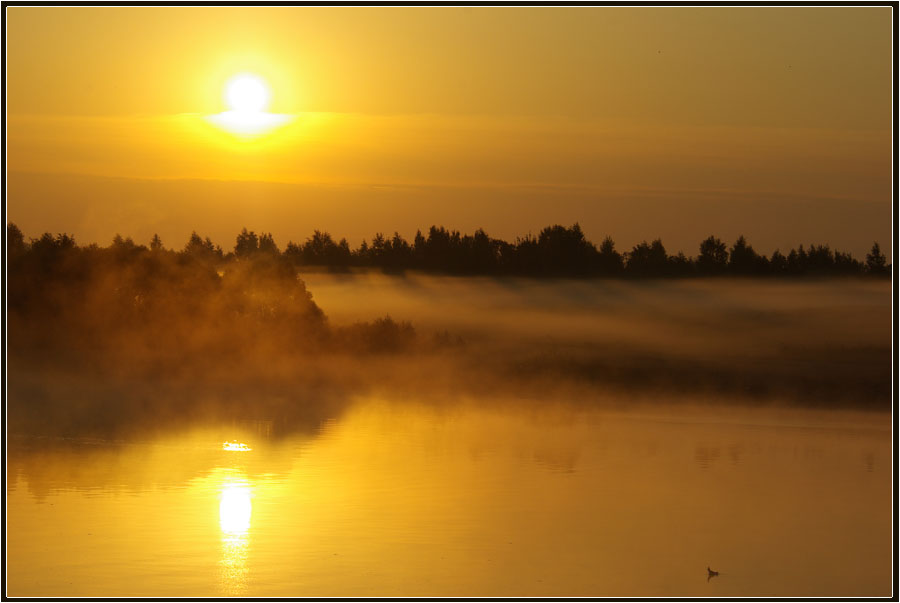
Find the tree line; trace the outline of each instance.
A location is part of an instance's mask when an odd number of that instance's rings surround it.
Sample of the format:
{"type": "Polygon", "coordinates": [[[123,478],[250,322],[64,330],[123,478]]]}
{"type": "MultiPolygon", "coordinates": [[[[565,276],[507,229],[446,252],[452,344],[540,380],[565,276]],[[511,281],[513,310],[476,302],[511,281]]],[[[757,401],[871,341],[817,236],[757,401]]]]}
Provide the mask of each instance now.
{"type": "MultiPolygon", "coordinates": [[[[836,276],[853,275],[890,276],[891,268],[876,241],[863,261],[825,244],[800,245],[786,253],[776,250],[769,256],[757,252],[742,235],[730,246],[713,235],[700,242],[697,256],[669,254],[660,239],[642,242],[623,252],[618,251],[612,238],[607,236],[598,247],[586,238],[579,224],[569,227],[555,225],[546,227],[536,236],[517,237],[513,243],[489,236],[482,228],[470,235],[432,225],[426,235],[419,230],[411,243],[396,232],[390,238],[379,232],[353,250],[345,237],[337,241],[327,232],[316,230],[302,243],[288,242],[282,252],[271,233],[256,233],[245,228],[237,236],[233,250],[228,251],[194,232],[178,254],[211,262],[220,262],[264,256],[277,257],[296,267],[322,267],[330,269],[371,268],[392,272],[411,270],[458,275],[508,275],[542,277],[681,277],[704,276],[836,276]]],[[[48,233],[27,242],[15,223],[7,226],[7,251],[12,257],[51,246],[75,246],[74,238],[64,234],[54,236],[48,233]]],[[[117,234],[111,247],[122,250],[174,251],[165,248],[159,236],[154,234],[147,248],[117,234]]]]}
{"type": "Polygon", "coordinates": [[[390,353],[404,351],[417,342],[413,325],[387,317],[345,326],[331,326],[321,308],[314,302],[290,257],[278,251],[270,235],[257,236],[244,230],[233,252],[226,253],[209,239],[193,234],[181,250],[166,249],[157,235],[147,247],[117,235],[109,246],[79,246],[70,234],[47,234],[26,241],[18,226],[9,223],[6,234],[9,332],[10,350],[40,362],[58,362],[57,352],[64,354],[69,365],[104,357],[103,366],[127,362],[130,366],[179,367],[228,366],[230,362],[246,363],[248,358],[269,358],[275,349],[285,355],[327,351],[332,352],[390,353]]]}

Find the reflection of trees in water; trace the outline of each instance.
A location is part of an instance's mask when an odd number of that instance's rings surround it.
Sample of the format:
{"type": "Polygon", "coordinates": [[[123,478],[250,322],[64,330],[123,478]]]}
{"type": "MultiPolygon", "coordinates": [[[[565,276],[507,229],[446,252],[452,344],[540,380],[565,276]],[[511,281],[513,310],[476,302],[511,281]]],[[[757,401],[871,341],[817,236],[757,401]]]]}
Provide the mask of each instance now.
{"type": "Polygon", "coordinates": [[[297,443],[317,439],[329,424],[323,419],[314,422],[275,423],[273,434],[267,437],[241,427],[239,423],[226,422],[215,426],[208,425],[195,429],[184,424],[167,434],[154,433],[152,441],[138,435],[134,441],[75,438],[15,436],[10,438],[6,462],[10,488],[18,488],[26,484],[30,494],[40,501],[60,490],[99,491],[122,493],[140,493],[152,488],[179,488],[192,481],[226,469],[238,471],[249,481],[262,476],[286,476],[298,460],[297,443]],[[231,452],[221,449],[225,438],[243,437],[252,443],[253,452],[231,452]]]}
{"type": "Polygon", "coordinates": [[[699,467],[703,469],[708,469],[721,457],[721,448],[717,446],[713,447],[707,446],[697,446],[695,450],[694,458],[699,467]]]}
{"type": "Polygon", "coordinates": [[[874,451],[864,451],[862,455],[864,465],[867,472],[873,472],[875,468],[876,462],[876,455],[874,451]]]}
{"type": "Polygon", "coordinates": [[[745,443],[737,442],[726,445],[696,445],[694,453],[694,459],[697,465],[702,469],[709,469],[721,459],[728,459],[731,465],[740,465],[743,461],[746,450],[745,443]]]}
{"type": "Polygon", "coordinates": [[[534,451],[533,458],[535,463],[552,471],[564,473],[572,473],[576,469],[581,452],[579,448],[575,446],[569,447],[561,447],[554,449],[543,447],[538,448],[534,451]]]}

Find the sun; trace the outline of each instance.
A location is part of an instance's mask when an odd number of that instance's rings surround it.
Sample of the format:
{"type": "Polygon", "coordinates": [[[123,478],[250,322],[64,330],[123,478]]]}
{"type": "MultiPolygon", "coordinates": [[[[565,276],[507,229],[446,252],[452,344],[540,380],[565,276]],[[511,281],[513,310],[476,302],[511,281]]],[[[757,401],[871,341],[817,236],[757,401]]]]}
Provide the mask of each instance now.
{"type": "Polygon", "coordinates": [[[289,115],[275,114],[267,112],[272,96],[271,91],[265,79],[253,73],[240,73],[230,78],[225,84],[223,97],[228,110],[218,114],[206,117],[208,121],[241,139],[251,139],[256,138],[292,121],[293,116],[289,115]]]}
{"type": "Polygon", "coordinates": [[[225,88],[225,99],[228,106],[233,112],[248,113],[256,113],[263,112],[268,106],[271,94],[265,81],[259,76],[252,74],[239,74],[229,80],[225,88]]]}

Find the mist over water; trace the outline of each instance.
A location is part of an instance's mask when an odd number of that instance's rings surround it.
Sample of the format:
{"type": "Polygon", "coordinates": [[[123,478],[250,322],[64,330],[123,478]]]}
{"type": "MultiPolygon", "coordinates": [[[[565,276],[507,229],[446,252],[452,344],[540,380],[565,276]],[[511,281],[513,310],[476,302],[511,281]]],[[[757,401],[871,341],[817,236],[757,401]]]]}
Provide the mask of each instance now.
{"type": "Polygon", "coordinates": [[[666,280],[556,280],[469,278],[408,275],[303,273],[300,279],[270,268],[233,263],[206,285],[190,272],[191,286],[168,283],[132,296],[127,287],[110,285],[124,278],[115,268],[101,268],[83,299],[61,291],[40,298],[47,305],[60,298],[61,315],[35,305],[11,318],[10,425],[13,432],[97,435],[164,429],[167,422],[250,419],[277,420],[281,426],[339,412],[352,396],[372,392],[443,401],[458,396],[516,396],[530,400],[561,399],[591,405],[634,403],[638,401],[771,404],[886,410],[890,407],[890,283],[860,279],[781,281],[706,279],[666,280]]]}
{"type": "Polygon", "coordinates": [[[750,279],[620,280],[551,280],[438,277],[422,275],[390,276],[372,273],[352,275],[305,273],[305,281],[334,322],[360,321],[387,314],[413,323],[420,335],[445,334],[457,345],[444,364],[462,364],[467,383],[474,379],[488,389],[517,390],[521,394],[571,389],[598,400],[613,390],[618,397],[680,398],[821,406],[834,405],[887,410],[890,406],[890,299],[888,283],[851,279],[776,282],[750,279]]]}
{"type": "Polygon", "coordinates": [[[150,294],[138,304],[127,287],[141,278],[110,265],[86,278],[88,297],[67,296],[65,322],[41,324],[33,307],[12,316],[9,374],[9,593],[14,596],[833,596],[889,594],[891,537],[890,282],[857,279],[778,281],[711,279],[665,280],[533,280],[310,272],[282,275],[275,266],[234,263],[217,273],[162,261],[170,280],[182,270],[201,270],[211,281],[185,280],[184,288],[150,294]],[[231,439],[246,444],[250,452],[222,450],[231,439]],[[707,580],[707,565],[721,573],[707,580]]]}

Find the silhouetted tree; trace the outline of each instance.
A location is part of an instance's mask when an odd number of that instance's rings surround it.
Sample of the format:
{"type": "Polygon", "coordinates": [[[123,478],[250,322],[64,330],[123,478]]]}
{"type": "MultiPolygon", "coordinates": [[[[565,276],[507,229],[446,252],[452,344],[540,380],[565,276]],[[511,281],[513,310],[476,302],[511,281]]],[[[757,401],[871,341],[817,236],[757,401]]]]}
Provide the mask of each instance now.
{"type": "MultiPolygon", "coordinates": [[[[257,234],[244,228],[237,237],[233,254],[224,255],[220,247],[193,231],[182,252],[167,252],[182,262],[201,261],[211,269],[232,259],[247,260],[261,273],[288,274],[301,264],[343,269],[352,266],[369,266],[390,271],[400,271],[412,268],[456,274],[507,274],[529,276],[574,277],[625,275],[639,277],[710,275],[728,273],[739,275],[813,275],[890,274],[886,260],[876,243],[864,264],[845,252],[834,251],[827,245],[800,246],[785,256],[777,249],[770,259],[756,252],[742,235],[728,251],[720,239],[710,236],[700,244],[700,253],[695,260],[681,252],[669,257],[660,239],[640,243],[624,254],[617,252],[612,238],[606,237],[598,249],[585,236],[579,224],[568,227],[555,225],[544,228],[537,237],[528,234],[512,243],[490,237],[482,228],[470,235],[433,224],[425,235],[418,230],[411,245],[397,231],[389,238],[379,233],[353,251],[345,238],[336,243],[329,233],[317,230],[301,245],[290,241],[282,254],[270,233],[257,234]]],[[[60,266],[53,258],[65,248],[128,264],[132,257],[140,257],[148,248],[118,234],[105,251],[95,245],[78,249],[70,235],[45,235],[27,245],[15,224],[7,225],[7,252],[10,257],[28,255],[37,265],[60,266]]],[[[165,253],[160,237],[155,233],[150,243],[150,252],[165,253]]]]}
{"type": "Polygon", "coordinates": [[[769,261],[769,273],[777,276],[784,275],[788,269],[788,263],[787,259],[777,248],[773,253],[769,261]]]}
{"type": "Polygon", "coordinates": [[[182,253],[185,257],[206,262],[214,262],[222,259],[222,252],[221,248],[214,244],[208,236],[204,240],[194,231],[191,235],[182,253]]]}
{"type": "Polygon", "coordinates": [[[147,248],[143,246],[137,246],[134,242],[131,237],[123,238],[120,234],[116,234],[110,247],[110,251],[114,259],[119,262],[129,262],[147,248]]]}
{"type": "Polygon", "coordinates": [[[805,274],[807,269],[807,254],[802,243],[797,250],[792,249],[787,256],[787,261],[788,273],[795,276],[805,274]]]}
{"type": "Polygon", "coordinates": [[[414,327],[409,322],[396,322],[389,316],[377,319],[370,323],[357,323],[344,329],[342,333],[345,340],[359,351],[371,353],[395,353],[408,350],[415,339],[416,335],[414,327]]]}
{"type": "Polygon", "coordinates": [[[730,250],[728,267],[730,272],[737,275],[748,275],[759,274],[765,270],[766,260],[757,254],[751,245],[746,241],[745,237],[741,235],[737,240],[730,250]]]}
{"type": "Polygon", "coordinates": [[[386,254],[386,241],[384,235],[378,231],[374,236],[368,250],[369,264],[376,266],[383,266],[383,261],[386,254]]]}
{"type": "Polygon", "coordinates": [[[331,249],[335,246],[330,233],[316,230],[312,234],[302,246],[304,264],[319,264],[324,265],[328,263],[328,259],[331,254],[331,249]]]}
{"type": "Polygon", "coordinates": [[[863,266],[858,260],[854,259],[849,252],[842,252],[835,250],[834,255],[834,259],[832,271],[837,274],[859,274],[863,272],[863,266]]]}
{"type": "Polygon", "coordinates": [[[44,233],[40,238],[31,240],[30,249],[37,258],[48,258],[55,259],[65,252],[75,249],[76,245],[74,237],[64,233],[60,233],[55,237],[49,233],[44,233]]]}
{"type": "Polygon", "coordinates": [[[656,239],[650,245],[645,241],[633,247],[632,251],[628,253],[626,267],[626,271],[630,274],[636,276],[666,276],[667,258],[666,251],[660,239],[656,239]]]}
{"type": "Polygon", "coordinates": [[[472,237],[465,236],[467,256],[465,264],[465,269],[469,273],[491,274],[497,271],[499,260],[499,246],[496,241],[489,236],[482,228],[477,229],[472,237]]]}
{"type": "Polygon", "coordinates": [[[540,260],[540,269],[543,274],[566,275],[587,275],[591,269],[596,251],[592,244],[587,241],[579,224],[575,223],[572,227],[566,228],[560,225],[551,226],[543,229],[538,237],[537,243],[540,260]]]}
{"type": "Polygon", "coordinates": [[[613,239],[607,236],[601,244],[597,258],[597,265],[599,274],[606,276],[615,276],[620,275],[624,267],[623,256],[615,250],[615,245],[613,239]]]}
{"type": "Polygon", "coordinates": [[[516,239],[514,246],[514,252],[509,259],[507,264],[510,268],[513,274],[520,274],[537,275],[540,259],[538,243],[537,239],[529,233],[523,237],[516,239]]]}
{"type": "Polygon", "coordinates": [[[451,256],[451,235],[443,226],[439,227],[432,225],[429,230],[428,235],[424,243],[422,257],[424,267],[429,269],[447,271],[452,271],[453,263],[451,256]]]}
{"type": "Polygon", "coordinates": [[[421,231],[422,230],[417,230],[412,247],[413,251],[413,258],[414,266],[418,268],[423,268],[425,264],[427,242],[421,231]]]}
{"type": "Polygon", "coordinates": [[[497,261],[497,271],[502,274],[515,273],[516,251],[516,245],[499,239],[492,239],[495,249],[497,261]]]}
{"type": "Polygon", "coordinates": [[[259,236],[258,243],[258,252],[274,255],[278,255],[280,252],[271,233],[263,233],[259,236]]]}
{"type": "Polygon", "coordinates": [[[289,240],[282,255],[293,264],[298,265],[303,263],[302,253],[302,247],[292,241],[289,240]]]}
{"type": "Polygon", "coordinates": [[[876,275],[882,275],[888,273],[886,262],[886,258],[881,251],[880,246],[877,241],[875,242],[866,257],[866,269],[869,274],[876,275]]]}
{"type": "Polygon", "coordinates": [[[710,236],[701,243],[698,257],[696,262],[698,273],[705,275],[716,275],[724,273],[728,267],[729,256],[727,251],[726,244],[714,236],[710,236]]]}
{"type": "Polygon", "coordinates": [[[8,223],[6,230],[6,251],[10,259],[21,256],[25,251],[25,244],[23,234],[16,224],[12,223],[8,223]]]}
{"type": "Polygon", "coordinates": [[[392,238],[384,241],[383,262],[383,268],[395,271],[403,270],[411,266],[413,254],[411,246],[408,243],[398,232],[395,232],[392,238]]]}
{"type": "Polygon", "coordinates": [[[241,232],[237,237],[234,252],[238,258],[246,258],[257,252],[259,248],[259,239],[255,232],[243,228],[241,232]]]}
{"type": "Polygon", "coordinates": [[[695,273],[695,264],[691,259],[685,256],[684,252],[680,252],[673,256],[669,256],[667,272],[668,276],[683,277],[690,276],[695,273]]]}
{"type": "Polygon", "coordinates": [[[822,275],[827,274],[833,271],[834,261],[833,253],[828,245],[810,245],[806,258],[806,272],[811,274],[822,275]]]}
{"type": "Polygon", "coordinates": [[[364,239],[363,239],[357,251],[353,253],[355,262],[357,265],[364,266],[370,265],[370,250],[368,242],[364,239]]]}

